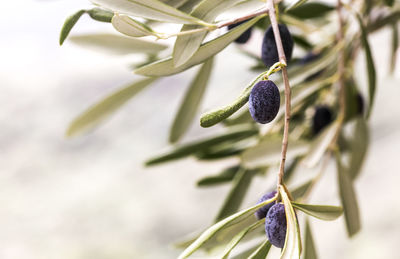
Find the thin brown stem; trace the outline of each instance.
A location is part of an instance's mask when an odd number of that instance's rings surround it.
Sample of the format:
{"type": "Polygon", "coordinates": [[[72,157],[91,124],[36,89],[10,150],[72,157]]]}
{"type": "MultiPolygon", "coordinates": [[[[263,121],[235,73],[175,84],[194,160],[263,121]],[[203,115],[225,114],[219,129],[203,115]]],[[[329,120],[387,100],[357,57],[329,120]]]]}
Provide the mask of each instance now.
{"type": "Polygon", "coordinates": [[[267,0],[267,8],[269,11],[269,16],[275,39],[279,57],[281,63],[285,64],[282,68],[282,77],[284,82],[285,90],[284,89],[285,95],[285,118],[283,138],[282,145],[281,157],[277,183],[278,187],[283,184],[284,169],[286,160],[286,156],[287,152],[289,135],[289,128],[291,108],[291,103],[290,105],[291,97],[291,92],[286,65],[287,64],[282,42],[281,39],[278,25],[276,15],[276,13],[273,0],[267,0]]]}

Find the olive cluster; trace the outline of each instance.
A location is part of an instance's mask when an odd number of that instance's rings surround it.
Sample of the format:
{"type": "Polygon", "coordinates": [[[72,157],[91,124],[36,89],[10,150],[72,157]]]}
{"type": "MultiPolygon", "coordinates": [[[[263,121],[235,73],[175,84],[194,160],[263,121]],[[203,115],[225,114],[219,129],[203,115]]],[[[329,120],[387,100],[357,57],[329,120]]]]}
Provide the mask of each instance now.
{"type": "MultiPolygon", "coordinates": [[[[262,207],[255,212],[255,215],[258,220],[265,218],[265,230],[267,237],[271,244],[279,248],[283,248],[285,241],[287,228],[286,217],[284,205],[281,203],[271,203],[262,207]]],[[[276,195],[276,191],[272,191],[262,196],[258,203],[258,204],[272,198],[276,195]]]]}
{"type": "MultiPolygon", "coordinates": [[[[279,110],[280,104],[280,96],[279,91],[275,83],[269,80],[263,80],[256,83],[251,92],[249,99],[249,110],[252,117],[256,122],[263,124],[270,122],[275,118],[279,110]]],[[[277,62],[279,62],[279,57],[276,44],[275,37],[272,27],[270,25],[265,33],[262,44],[261,53],[261,59],[267,68],[269,68],[277,62]]],[[[278,26],[287,62],[291,59],[293,48],[293,39],[286,25],[280,24],[278,26]]],[[[252,28],[250,28],[234,41],[237,43],[243,44],[247,42],[251,36],[252,28]]],[[[232,29],[244,22],[239,23],[228,26],[228,29],[232,29]]]]}

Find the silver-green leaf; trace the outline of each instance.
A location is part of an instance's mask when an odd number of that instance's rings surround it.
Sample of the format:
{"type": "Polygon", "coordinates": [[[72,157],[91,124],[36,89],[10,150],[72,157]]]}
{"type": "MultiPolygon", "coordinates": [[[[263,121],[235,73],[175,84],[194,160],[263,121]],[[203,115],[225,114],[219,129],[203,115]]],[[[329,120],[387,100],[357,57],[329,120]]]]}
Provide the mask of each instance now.
{"type": "MultiPolygon", "coordinates": [[[[200,46],[206,35],[209,31],[202,31],[196,33],[178,36],[175,43],[172,57],[173,55],[174,66],[178,67],[184,64],[193,56],[200,46]]],[[[216,17],[223,11],[232,6],[238,2],[243,0],[204,0],[199,3],[193,10],[190,14],[195,17],[197,17],[207,22],[213,22],[216,17]]],[[[181,30],[181,32],[198,29],[201,26],[195,25],[184,25],[181,30]]]]}
{"type": "Polygon", "coordinates": [[[222,254],[223,255],[218,258],[224,259],[227,259],[230,253],[239,243],[248,233],[254,230],[264,223],[265,219],[261,219],[250,226],[244,229],[235,236],[234,237],[225,248],[225,249],[222,254]]]}
{"type": "MultiPolygon", "coordinates": [[[[272,136],[263,139],[256,145],[245,150],[241,155],[241,161],[243,165],[247,168],[258,168],[256,167],[278,164],[280,160],[282,144],[282,139],[276,136],[272,136]]],[[[307,142],[299,140],[294,140],[290,142],[288,149],[287,156],[287,160],[293,159],[298,156],[304,154],[308,151],[309,145],[307,142]]]]}
{"type": "Polygon", "coordinates": [[[353,131],[353,137],[348,143],[351,154],[350,155],[349,167],[348,171],[351,178],[354,179],[360,174],[365,157],[368,149],[369,143],[369,133],[368,126],[366,120],[362,117],[358,117],[353,131]]]}
{"type": "Polygon", "coordinates": [[[304,204],[293,202],[292,203],[293,207],[304,212],[305,213],[311,216],[315,217],[319,219],[330,221],[330,220],[334,220],[341,216],[343,212],[343,208],[337,206],[317,205],[304,204]]]}
{"type": "Polygon", "coordinates": [[[195,24],[206,24],[200,20],[190,15],[182,12],[177,9],[162,2],[157,0],[92,0],[93,3],[102,7],[112,10],[112,11],[129,15],[155,20],[170,22],[174,23],[195,24]]]}
{"type": "Polygon", "coordinates": [[[304,259],[318,259],[317,253],[316,251],[314,242],[310,225],[308,219],[306,219],[305,239],[305,246],[304,255],[304,259]]]}
{"type": "Polygon", "coordinates": [[[75,136],[88,130],[93,128],[103,121],[134,96],[142,90],[147,86],[154,82],[158,78],[152,78],[148,79],[145,79],[134,83],[115,92],[91,107],[84,112],[75,119],[73,121],[70,125],[66,133],[67,136],[75,136]]]}
{"type": "Polygon", "coordinates": [[[74,43],[90,48],[108,53],[120,55],[124,55],[134,53],[153,53],[161,51],[167,48],[167,46],[163,44],[141,39],[133,38],[111,34],[91,34],[75,36],[70,37],[70,40],[74,43]]]}
{"type": "Polygon", "coordinates": [[[321,159],[332,142],[337,133],[339,125],[340,125],[338,121],[334,121],[336,122],[331,123],[331,125],[323,130],[312,143],[307,155],[303,160],[304,164],[308,166],[309,167],[314,167],[321,159]]]}
{"type": "Polygon", "coordinates": [[[210,58],[203,64],[198,73],[192,82],[188,90],[183,98],[183,101],[176,115],[172,126],[170,132],[169,141],[173,143],[179,140],[186,132],[193,121],[198,110],[209,80],[211,74],[213,63],[213,58],[210,58]]]}
{"type": "Polygon", "coordinates": [[[157,35],[151,28],[144,24],[126,15],[115,14],[112,19],[112,24],[115,29],[119,32],[128,36],[133,37],[139,37],[148,36],[150,35],[157,36],[157,35]]]}
{"type": "Polygon", "coordinates": [[[299,228],[297,218],[295,212],[293,208],[290,200],[283,186],[279,186],[279,190],[285,209],[286,218],[287,224],[287,229],[285,243],[281,254],[280,259],[300,259],[301,249],[301,241],[299,228]]]}
{"type": "Polygon", "coordinates": [[[239,209],[242,202],[245,197],[252,180],[256,172],[249,170],[245,170],[244,168],[240,168],[238,172],[233,180],[232,186],[217,216],[215,221],[217,222],[235,213],[239,209]]]}
{"type": "Polygon", "coordinates": [[[267,240],[266,240],[247,258],[250,259],[265,259],[267,256],[271,247],[271,243],[267,240]]]}
{"type": "Polygon", "coordinates": [[[202,63],[209,58],[220,52],[245,31],[256,23],[260,19],[265,16],[259,16],[242,25],[238,26],[221,36],[208,42],[202,44],[196,53],[190,58],[188,62],[178,67],[174,67],[174,65],[172,57],[167,58],[150,64],[142,67],[136,70],[134,73],[147,76],[166,76],[178,73],[183,71],[195,65],[202,63]]]}
{"type": "Polygon", "coordinates": [[[360,230],[361,226],[360,215],[356,196],[355,191],[353,187],[353,183],[348,173],[342,163],[340,154],[336,151],[336,158],[338,178],[339,189],[341,202],[343,207],[347,231],[350,237],[356,234],[360,230]]]}
{"type": "Polygon", "coordinates": [[[366,63],[368,79],[369,99],[369,103],[367,115],[368,119],[371,113],[375,95],[376,83],[376,72],[373,58],[367,35],[367,31],[363,23],[362,18],[358,13],[357,16],[357,20],[358,20],[361,31],[361,40],[364,47],[366,58],[366,63]]]}
{"type": "Polygon", "coordinates": [[[276,197],[265,201],[249,208],[236,213],[233,215],[215,224],[202,233],[199,238],[183,251],[179,257],[179,259],[183,259],[188,257],[201,247],[209,240],[214,237],[217,233],[242,221],[249,217],[254,217],[253,213],[258,209],[270,203],[275,201],[276,197]]]}

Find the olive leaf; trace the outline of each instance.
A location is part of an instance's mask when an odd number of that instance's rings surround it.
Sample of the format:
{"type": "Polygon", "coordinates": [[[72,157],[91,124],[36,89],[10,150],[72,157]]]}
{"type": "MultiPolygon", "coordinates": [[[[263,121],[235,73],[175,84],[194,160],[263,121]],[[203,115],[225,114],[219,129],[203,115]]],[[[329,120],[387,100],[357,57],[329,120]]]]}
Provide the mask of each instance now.
{"type": "Polygon", "coordinates": [[[190,0],[160,0],[164,3],[175,8],[178,8],[185,4],[185,3],[189,1],[190,0]]]}
{"type": "Polygon", "coordinates": [[[78,11],[67,18],[64,23],[62,29],[60,33],[59,42],[60,45],[62,45],[65,40],[68,36],[73,27],[84,13],[87,12],[84,10],[80,10],[78,11]]]}
{"type": "Polygon", "coordinates": [[[306,166],[310,167],[314,167],[321,159],[332,142],[337,133],[339,125],[340,125],[338,121],[335,121],[330,125],[323,130],[311,144],[310,148],[308,152],[308,153],[303,160],[303,162],[306,166]]]}
{"type": "Polygon", "coordinates": [[[396,22],[392,24],[392,38],[391,53],[390,68],[390,72],[392,73],[394,72],[397,61],[397,56],[396,54],[399,47],[399,39],[398,30],[398,26],[397,22],[396,22]]]}
{"type": "Polygon", "coordinates": [[[266,240],[248,257],[246,258],[251,259],[265,259],[267,256],[271,247],[271,243],[267,240],[266,240]]]}
{"type": "Polygon", "coordinates": [[[286,218],[287,224],[287,229],[285,243],[281,254],[280,259],[291,259],[300,258],[301,250],[301,241],[299,228],[297,218],[295,212],[293,208],[290,200],[283,186],[279,186],[279,190],[285,209],[286,218]]]}
{"type": "Polygon", "coordinates": [[[348,143],[349,148],[351,153],[350,156],[349,167],[348,171],[351,179],[355,179],[360,173],[362,166],[369,144],[369,132],[367,123],[363,117],[356,118],[355,126],[353,132],[353,137],[348,143]]]}
{"type": "Polygon", "coordinates": [[[113,15],[113,13],[99,8],[92,8],[94,9],[86,10],[80,10],[75,13],[67,18],[64,23],[62,29],[60,33],[59,42],[60,45],[62,45],[72,29],[77,22],[84,13],[88,13],[91,18],[98,21],[105,22],[111,22],[111,19],[113,15]]]}
{"type": "Polygon", "coordinates": [[[178,9],[182,11],[182,12],[189,13],[201,2],[204,0],[188,0],[180,6],[179,7],[178,9]]]}
{"type": "Polygon", "coordinates": [[[240,232],[235,236],[234,237],[226,247],[222,254],[223,255],[218,258],[224,259],[227,259],[230,253],[248,233],[254,230],[264,223],[265,219],[261,219],[250,226],[246,228],[240,232]]]}
{"type": "MultiPolygon", "coordinates": [[[[226,143],[228,144],[222,144],[221,146],[217,146],[214,148],[207,149],[199,152],[195,154],[196,158],[200,160],[214,160],[235,156],[241,154],[245,149],[245,147],[240,147],[235,144],[226,143]]],[[[250,138],[249,141],[251,141],[250,138]]]]}
{"type": "Polygon", "coordinates": [[[154,20],[170,22],[174,23],[195,24],[200,24],[204,25],[206,24],[199,19],[180,11],[179,10],[160,1],[156,0],[90,0],[95,4],[119,13],[150,19],[154,20]]]}
{"type": "Polygon", "coordinates": [[[335,206],[317,205],[303,204],[295,202],[292,202],[292,206],[297,209],[300,210],[309,215],[320,219],[323,220],[328,220],[328,221],[337,219],[338,217],[342,215],[343,211],[342,207],[335,206]]]}
{"type": "Polygon", "coordinates": [[[306,3],[302,5],[300,5],[296,7],[286,11],[286,13],[292,16],[294,16],[301,19],[307,19],[316,18],[324,16],[329,12],[335,10],[335,7],[330,5],[319,2],[314,2],[310,3],[306,3]]]}
{"type": "Polygon", "coordinates": [[[259,16],[246,23],[236,27],[228,32],[208,42],[202,44],[195,54],[184,64],[178,67],[174,67],[173,61],[172,57],[167,58],[150,64],[142,67],[134,71],[137,74],[148,76],[166,76],[178,73],[188,69],[193,66],[204,62],[204,61],[220,52],[245,31],[253,25],[260,19],[265,16],[259,16]]]}
{"type": "Polygon", "coordinates": [[[356,15],[361,31],[361,40],[364,47],[366,58],[366,62],[368,79],[369,99],[369,103],[367,115],[368,119],[371,113],[375,95],[376,83],[376,72],[373,58],[367,36],[367,32],[362,20],[362,17],[358,14],[356,15]]]}
{"type": "Polygon", "coordinates": [[[360,216],[359,212],[357,199],[355,194],[355,190],[354,190],[352,181],[348,173],[342,163],[340,154],[339,152],[335,152],[336,161],[338,177],[339,190],[341,202],[344,210],[345,221],[346,223],[347,232],[350,237],[354,235],[359,231],[361,227],[360,216]]]}
{"type": "Polygon", "coordinates": [[[311,180],[309,180],[299,186],[292,191],[291,190],[291,194],[294,200],[297,200],[303,197],[307,192],[312,185],[313,181],[311,180]]]}
{"type": "Polygon", "coordinates": [[[294,0],[296,1],[292,1],[294,2],[290,4],[285,10],[285,12],[291,11],[290,10],[298,7],[307,2],[309,0],[294,0]]]}
{"type": "Polygon", "coordinates": [[[75,119],[72,122],[68,128],[66,134],[68,136],[75,136],[80,134],[88,130],[93,128],[110,116],[114,112],[138,93],[146,87],[155,81],[158,78],[149,78],[131,84],[115,92],[91,107],[85,111],[75,119]]]}
{"type": "Polygon", "coordinates": [[[74,43],[97,50],[112,54],[123,55],[134,53],[153,53],[161,51],[167,48],[167,45],[151,41],[141,39],[133,38],[129,38],[124,36],[102,33],[104,34],[92,34],[73,36],[70,37],[70,40],[74,43]]]}
{"type": "MultiPolygon", "coordinates": [[[[209,31],[202,31],[196,33],[178,36],[175,42],[173,52],[173,58],[174,66],[178,67],[186,63],[196,52],[200,46],[206,35],[209,31]]],[[[195,17],[197,17],[207,22],[213,22],[216,17],[223,11],[228,8],[241,1],[242,0],[204,0],[199,3],[193,10],[190,14],[195,17]]],[[[181,32],[198,29],[202,26],[196,25],[184,25],[181,30],[181,32]]]]}
{"type": "Polygon", "coordinates": [[[209,240],[215,236],[219,232],[236,224],[250,217],[254,218],[253,213],[258,209],[270,203],[274,202],[276,198],[274,198],[267,200],[249,208],[236,213],[220,221],[209,228],[201,234],[199,238],[198,238],[188,247],[180,254],[179,259],[183,259],[188,257],[201,247],[209,240]]]}
{"type": "Polygon", "coordinates": [[[304,258],[307,259],[318,259],[317,253],[316,251],[314,242],[310,225],[308,219],[306,219],[305,230],[305,243],[304,258]]]}
{"type": "Polygon", "coordinates": [[[227,118],[238,110],[248,102],[249,96],[251,91],[255,84],[263,79],[267,72],[263,72],[254,79],[244,90],[235,101],[230,104],[212,111],[206,113],[201,116],[200,123],[201,127],[210,127],[227,118]]]}
{"type": "Polygon", "coordinates": [[[229,182],[233,180],[236,175],[239,171],[240,166],[234,166],[225,169],[221,172],[218,174],[210,176],[205,177],[197,181],[197,186],[201,187],[205,187],[217,185],[229,182]]]}
{"type": "Polygon", "coordinates": [[[115,14],[112,19],[112,24],[115,29],[119,32],[128,36],[135,37],[139,37],[148,36],[150,35],[158,37],[158,34],[151,29],[150,27],[130,17],[125,15],[115,14]]]}
{"type": "Polygon", "coordinates": [[[170,131],[169,140],[172,143],[178,141],[184,134],[188,129],[191,123],[192,123],[197,112],[206,89],[211,73],[213,65],[213,58],[210,58],[202,65],[198,73],[194,79],[191,83],[190,87],[183,98],[183,101],[176,115],[172,126],[170,131]]]}
{"type": "Polygon", "coordinates": [[[243,169],[245,168],[239,168],[238,171],[233,180],[232,186],[221,208],[216,217],[215,222],[217,222],[224,218],[233,214],[239,209],[242,202],[245,197],[254,175],[255,175],[256,171],[248,170],[243,169]]]}
{"type": "Polygon", "coordinates": [[[204,150],[218,144],[230,141],[236,141],[250,137],[258,134],[258,129],[253,127],[243,126],[245,127],[241,127],[231,128],[225,133],[220,134],[213,137],[208,138],[201,140],[189,143],[180,145],[176,147],[172,150],[162,155],[154,157],[146,162],[147,166],[153,165],[173,160],[191,155],[202,150],[204,150]]]}
{"type": "MultiPolygon", "coordinates": [[[[280,160],[281,156],[282,143],[282,139],[275,136],[271,136],[262,139],[258,144],[245,150],[241,155],[241,162],[244,167],[249,168],[254,168],[271,165],[278,164],[280,160]]],[[[298,140],[291,140],[288,148],[287,157],[288,160],[293,159],[298,156],[306,153],[309,149],[309,145],[306,141],[298,140]]]]}

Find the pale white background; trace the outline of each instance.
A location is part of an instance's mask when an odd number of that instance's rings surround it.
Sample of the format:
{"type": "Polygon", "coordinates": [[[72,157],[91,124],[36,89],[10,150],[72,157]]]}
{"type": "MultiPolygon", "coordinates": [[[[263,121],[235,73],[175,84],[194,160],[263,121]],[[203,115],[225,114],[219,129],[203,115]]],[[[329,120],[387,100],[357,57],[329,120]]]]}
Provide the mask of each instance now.
{"type": "MultiPolygon", "coordinates": [[[[141,164],[146,158],[167,148],[168,129],[194,69],[180,76],[165,78],[143,92],[94,133],[75,139],[66,139],[63,134],[69,122],[86,107],[113,90],[136,79],[127,66],[139,57],[114,57],[77,47],[68,42],[62,47],[58,47],[58,34],[65,18],[76,10],[90,6],[86,0],[25,1],[2,1],[0,23],[0,259],[93,258],[174,258],[179,252],[170,248],[170,244],[181,236],[208,225],[212,220],[228,189],[224,187],[208,189],[195,189],[194,182],[201,176],[214,173],[235,161],[227,160],[220,164],[210,163],[196,163],[190,159],[160,167],[144,169],[141,164]]],[[[352,241],[347,240],[342,219],[335,222],[311,221],[320,258],[397,258],[396,250],[400,240],[400,202],[398,157],[400,153],[400,109],[399,68],[393,77],[387,77],[387,70],[389,31],[383,31],[371,37],[373,52],[380,78],[374,112],[371,120],[372,142],[363,174],[356,185],[362,213],[363,229],[352,241]]],[[[251,61],[242,57],[233,45],[217,58],[218,62],[202,111],[225,103],[234,98],[252,77],[246,70],[251,61]]],[[[334,167],[331,166],[312,198],[314,202],[338,204],[334,167]]],[[[84,15],[71,34],[100,31],[112,31],[110,24],[98,24],[84,15]]],[[[266,180],[255,181],[245,203],[253,204],[266,187],[266,180]]],[[[192,139],[218,130],[204,130],[195,124],[185,139],[192,139]]],[[[357,75],[364,73],[364,58],[358,61],[357,75]]]]}

